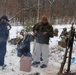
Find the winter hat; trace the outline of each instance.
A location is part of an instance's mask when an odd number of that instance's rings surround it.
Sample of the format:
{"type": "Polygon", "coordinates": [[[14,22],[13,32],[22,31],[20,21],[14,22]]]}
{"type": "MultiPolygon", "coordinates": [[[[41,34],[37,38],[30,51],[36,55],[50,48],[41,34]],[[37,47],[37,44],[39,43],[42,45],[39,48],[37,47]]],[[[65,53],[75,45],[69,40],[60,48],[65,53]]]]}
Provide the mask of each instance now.
{"type": "Polygon", "coordinates": [[[5,19],[5,20],[9,21],[7,16],[5,15],[1,17],[1,19],[5,19]]]}
{"type": "Polygon", "coordinates": [[[46,15],[43,15],[41,18],[42,21],[48,21],[48,19],[46,15]]]}

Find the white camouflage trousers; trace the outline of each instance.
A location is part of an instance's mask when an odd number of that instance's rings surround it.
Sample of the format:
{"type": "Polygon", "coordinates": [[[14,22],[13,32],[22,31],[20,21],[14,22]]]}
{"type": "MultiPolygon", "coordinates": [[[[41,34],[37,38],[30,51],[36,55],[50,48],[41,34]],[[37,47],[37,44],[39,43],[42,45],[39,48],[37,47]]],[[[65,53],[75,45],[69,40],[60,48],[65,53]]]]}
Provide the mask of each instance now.
{"type": "Polygon", "coordinates": [[[50,45],[46,44],[35,43],[34,46],[35,44],[33,53],[32,57],[34,61],[40,62],[40,58],[42,53],[42,57],[43,61],[42,60],[41,64],[46,64],[47,66],[48,62],[49,50],[49,46],[50,45]]]}

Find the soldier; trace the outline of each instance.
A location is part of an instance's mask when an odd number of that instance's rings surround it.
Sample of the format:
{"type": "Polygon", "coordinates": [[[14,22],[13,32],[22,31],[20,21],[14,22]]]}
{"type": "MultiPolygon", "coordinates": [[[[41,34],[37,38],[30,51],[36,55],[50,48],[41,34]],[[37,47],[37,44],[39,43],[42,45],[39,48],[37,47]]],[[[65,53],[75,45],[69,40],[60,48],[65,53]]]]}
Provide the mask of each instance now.
{"type": "Polygon", "coordinates": [[[58,43],[61,47],[66,48],[68,39],[68,35],[67,28],[63,28],[63,31],[61,33],[60,38],[61,36],[61,41],[58,42],[58,43]]]}
{"type": "Polygon", "coordinates": [[[62,37],[63,36],[67,36],[68,32],[67,33],[67,28],[63,28],[63,31],[62,31],[60,36],[62,37]]]}

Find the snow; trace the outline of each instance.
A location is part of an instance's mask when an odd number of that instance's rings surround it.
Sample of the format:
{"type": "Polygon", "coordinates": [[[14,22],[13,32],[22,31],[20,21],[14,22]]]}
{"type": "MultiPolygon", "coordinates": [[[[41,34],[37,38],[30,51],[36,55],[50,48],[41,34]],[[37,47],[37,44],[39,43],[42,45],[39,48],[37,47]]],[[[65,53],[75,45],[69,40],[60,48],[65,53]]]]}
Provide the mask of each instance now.
{"type": "Polygon", "coordinates": [[[13,38],[17,38],[15,37],[20,35],[19,32],[24,28],[21,26],[13,26],[11,30],[10,29],[10,33],[9,37],[10,39],[13,38]]]}
{"type": "MultiPolygon", "coordinates": [[[[21,58],[17,57],[16,45],[12,45],[9,43],[7,43],[7,51],[6,55],[5,62],[7,65],[7,66],[4,70],[0,70],[0,75],[28,75],[38,72],[40,72],[40,75],[56,75],[56,74],[59,70],[63,57],[63,56],[65,52],[65,48],[62,48],[62,47],[58,45],[58,40],[59,42],[60,38],[59,36],[63,28],[66,27],[68,30],[69,32],[71,25],[55,25],[52,27],[57,28],[58,28],[59,32],[58,37],[50,38],[49,43],[49,50],[50,48],[49,52],[50,50],[49,56],[49,60],[48,67],[44,69],[41,69],[39,66],[38,68],[32,67],[31,73],[30,71],[29,73],[20,71],[20,59],[21,58]]],[[[22,26],[12,26],[12,30],[11,28],[10,33],[9,39],[14,38],[18,35],[20,35],[16,33],[20,32],[23,28],[22,26]]],[[[76,58],[76,41],[74,41],[73,53],[72,57],[75,57],[76,58]]],[[[72,71],[76,71],[76,61],[75,59],[75,63],[72,63],[71,65],[71,69],[72,71]]],[[[33,44],[35,43],[31,42],[31,53],[33,49],[33,44]]],[[[64,71],[66,69],[67,65],[67,60],[66,62],[65,68],[64,71]]],[[[76,26],[75,27],[76,29],[76,26]]]]}

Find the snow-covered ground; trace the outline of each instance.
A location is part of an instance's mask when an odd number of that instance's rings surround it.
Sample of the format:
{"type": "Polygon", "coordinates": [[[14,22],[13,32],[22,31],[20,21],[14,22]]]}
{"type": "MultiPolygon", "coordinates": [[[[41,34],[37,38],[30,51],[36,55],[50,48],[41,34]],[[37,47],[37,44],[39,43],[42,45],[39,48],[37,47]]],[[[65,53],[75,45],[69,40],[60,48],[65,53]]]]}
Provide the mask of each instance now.
{"type": "MultiPolygon", "coordinates": [[[[30,73],[20,71],[20,59],[21,58],[17,57],[16,45],[11,45],[9,42],[7,45],[7,51],[6,55],[5,62],[7,65],[7,66],[4,70],[0,70],[0,75],[30,75],[37,72],[40,72],[40,75],[56,75],[59,70],[63,57],[65,50],[65,48],[62,48],[62,47],[58,45],[58,41],[60,40],[59,36],[57,37],[51,38],[50,37],[49,43],[49,47],[50,51],[49,56],[49,60],[48,67],[44,69],[41,69],[39,66],[38,68],[32,67],[31,72],[28,72],[30,73]]],[[[20,31],[24,28],[20,26],[12,26],[12,30],[11,28],[9,39],[14,38],[16,37],[16,33],[20,32],[20,31]]],[[[57,28],[58,28],[59,32],[59,35],[60,35],[61,32],[64,27],[66,27],[68,30],[69,32],[71,25],[56,25],[52,27],[57,28]]],[[[76,60],[76,43],[76,42],[75,40],[73,49],[73,53],[72,57],[75,57],[76,60]]],[[[75,62],[75,63],[72,63],[71,66],[71,70],[75,72],[76,71],[76,61],[75,62]]],[[[31,52],[33,49],[33,42],[31,42],[31,52]]],[[[66,69],[67,65],[67,60],[66,62],[65,68],[64,71],[66,69]]],[[[18,33],[17,35],[19,35],[18,33]]],[[[75,28],[76,30],[76,27],[75,28]]]]}

